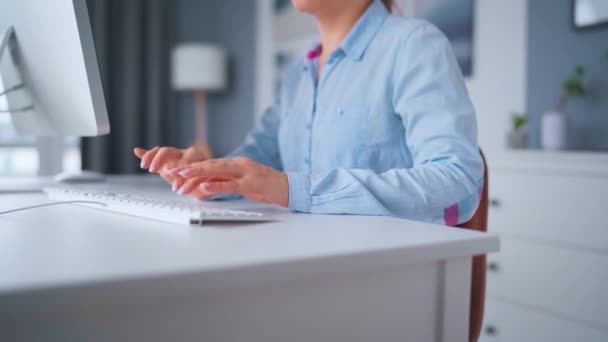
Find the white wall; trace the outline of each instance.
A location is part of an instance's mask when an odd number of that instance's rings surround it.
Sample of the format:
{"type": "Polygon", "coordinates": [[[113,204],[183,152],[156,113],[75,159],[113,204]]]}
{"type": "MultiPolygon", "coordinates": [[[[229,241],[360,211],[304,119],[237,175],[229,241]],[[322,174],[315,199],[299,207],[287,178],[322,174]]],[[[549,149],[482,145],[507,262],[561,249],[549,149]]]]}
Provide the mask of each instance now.
{"type": "Polygon", "coordinates": [[[274,16],[274,0],[257,0],[256,19],[256,63],[257,67],[256,74],[256,112],[258,117],[272,102],[277,74],[275,62],[275,53],[278,49],[283,52],[288,51],[299,54],[302,49],[302,53],[317,40],[316,22],[312,16],[304,15],[294,10],[286,11],[280,16],[274,16]],[[283,28],[280,32],[276,30],[277,26],[283,28]]]}
{"type": "Polygon", "coordinates": [[[525,111],[527,107],[526,101],[527,85],[527,0],[485,0],[476,2],[476,6],[474,70],[473,77],[467,81],[470,93],[478,114],[480,144],[490,157],[499,154],[504,151],[506,135],[510,128],[510,112],[515,111],[525,111]]]}

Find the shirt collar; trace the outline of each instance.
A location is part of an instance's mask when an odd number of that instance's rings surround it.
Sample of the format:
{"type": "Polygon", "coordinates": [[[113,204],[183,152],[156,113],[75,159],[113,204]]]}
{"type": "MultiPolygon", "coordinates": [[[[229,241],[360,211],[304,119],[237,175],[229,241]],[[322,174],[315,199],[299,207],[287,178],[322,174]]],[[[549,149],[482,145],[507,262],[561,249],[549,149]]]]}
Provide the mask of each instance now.
{"type": "MultiPolygon", "coordinates": [[[[352,55],[356,60],[360,60],[373,37],[389,15],[389,12],[380,0],[373,0],[371,5],[367,9],[355,25],[341,44],[340,49],[347,55],[352,55]]],[[[318,58],[322,50],[322,46],[316,42],[307,53],[305,57],[305,70],[308,63],[318,58]]]]}
{"type": "Polygon", "coordinates": [[[389,12],[380,0],[374,0],[347,36],[340,46],[341,50],[347,55],[352,55],[356,60],[360,60],[371,41],[389,15],[389,12]]]}

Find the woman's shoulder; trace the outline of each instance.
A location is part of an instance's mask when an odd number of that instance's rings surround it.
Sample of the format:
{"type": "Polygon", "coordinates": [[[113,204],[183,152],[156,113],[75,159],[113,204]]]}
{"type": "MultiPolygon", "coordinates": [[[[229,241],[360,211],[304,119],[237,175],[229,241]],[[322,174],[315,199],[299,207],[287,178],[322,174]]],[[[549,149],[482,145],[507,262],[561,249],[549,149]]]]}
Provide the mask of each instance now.
{"type": "Polygon", "coordinates": [[[306,62],[305,55],[303,54],[300,56],[296,56],[285,65],[280,72],[279,77],[279,84],[282,86],[290,87],[297,83],[303,73],[303,71],[306,67],[306,62]]]}
{"type": "Polygon", "coordinates": [[[387,19],[382,29],[379,33],[380,38],[390,40],[397,44],[399,44],[407,42],[411,36],[417,33],[421,33],[438,37],[445,38],[445,36],[440,29],[430,22],[426,20],[417,18],[408,18],[394,15],[390,15],[387,19]]]}

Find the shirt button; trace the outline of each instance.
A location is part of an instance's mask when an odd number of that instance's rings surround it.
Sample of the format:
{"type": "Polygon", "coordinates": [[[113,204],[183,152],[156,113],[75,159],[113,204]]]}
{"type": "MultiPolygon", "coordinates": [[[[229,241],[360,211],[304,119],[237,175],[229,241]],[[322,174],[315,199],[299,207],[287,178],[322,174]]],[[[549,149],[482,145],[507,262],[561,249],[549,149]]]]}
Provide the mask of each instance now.
{"type": "Polygon", "coordinates": [[[305,158],[305,162],[306,164],[310,164],[310,159],[309,158],[305,158]]]}
{"type": "Polygon", "coordinates": [[[307,124],[306,128],[307,130],[311,130],[311,126],[312,127],[310,123],[308,124],[307,124]]]}

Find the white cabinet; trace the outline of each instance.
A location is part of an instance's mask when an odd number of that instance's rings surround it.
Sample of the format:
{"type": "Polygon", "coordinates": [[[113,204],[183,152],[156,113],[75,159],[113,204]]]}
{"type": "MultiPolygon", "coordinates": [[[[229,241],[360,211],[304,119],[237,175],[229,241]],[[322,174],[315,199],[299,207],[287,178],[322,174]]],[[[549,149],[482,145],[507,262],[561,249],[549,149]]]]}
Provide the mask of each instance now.
{"type": "Polygon", "coordinates": [[[519,152],[505,154],[502,159],[489,159],[490,183],[490,201],[489,230],[501,234],[501,253],[488,256],[487,304],[481,341],[608,341],[608,244],[608,154],[519,152]]]}
{"type": "Polygon", "coordinates": [[[573,320],[539,310],[511,303],[507,300],[499,300],[490,298],[487,302],[483,329],[479,342],[524,342],[528,341],[539,342],[606,342],[607,331],[573,320]]]}
{"type": "Polygon", "coordinates": [[[491,170],[490,179],[491,204],[490,227],[493,231],[503,234],[522,236],[575,246],[585,249],[603,249],[608,251],[608,173],[605,177],[591,176],[583,176],[572,174],[540,173],[530,171],[500,170],[491,170]]]}
{"type": "Polygon", "coordinates": [[[608,327],[608,296],[606,282],[608,278],[608,255],[567,248],[546,243],[506,237],[501,237],[501,253],[488,255],[488,295],[500,298],[509,298],[519,303],[539,308],[592,325],[608,327]]]}

